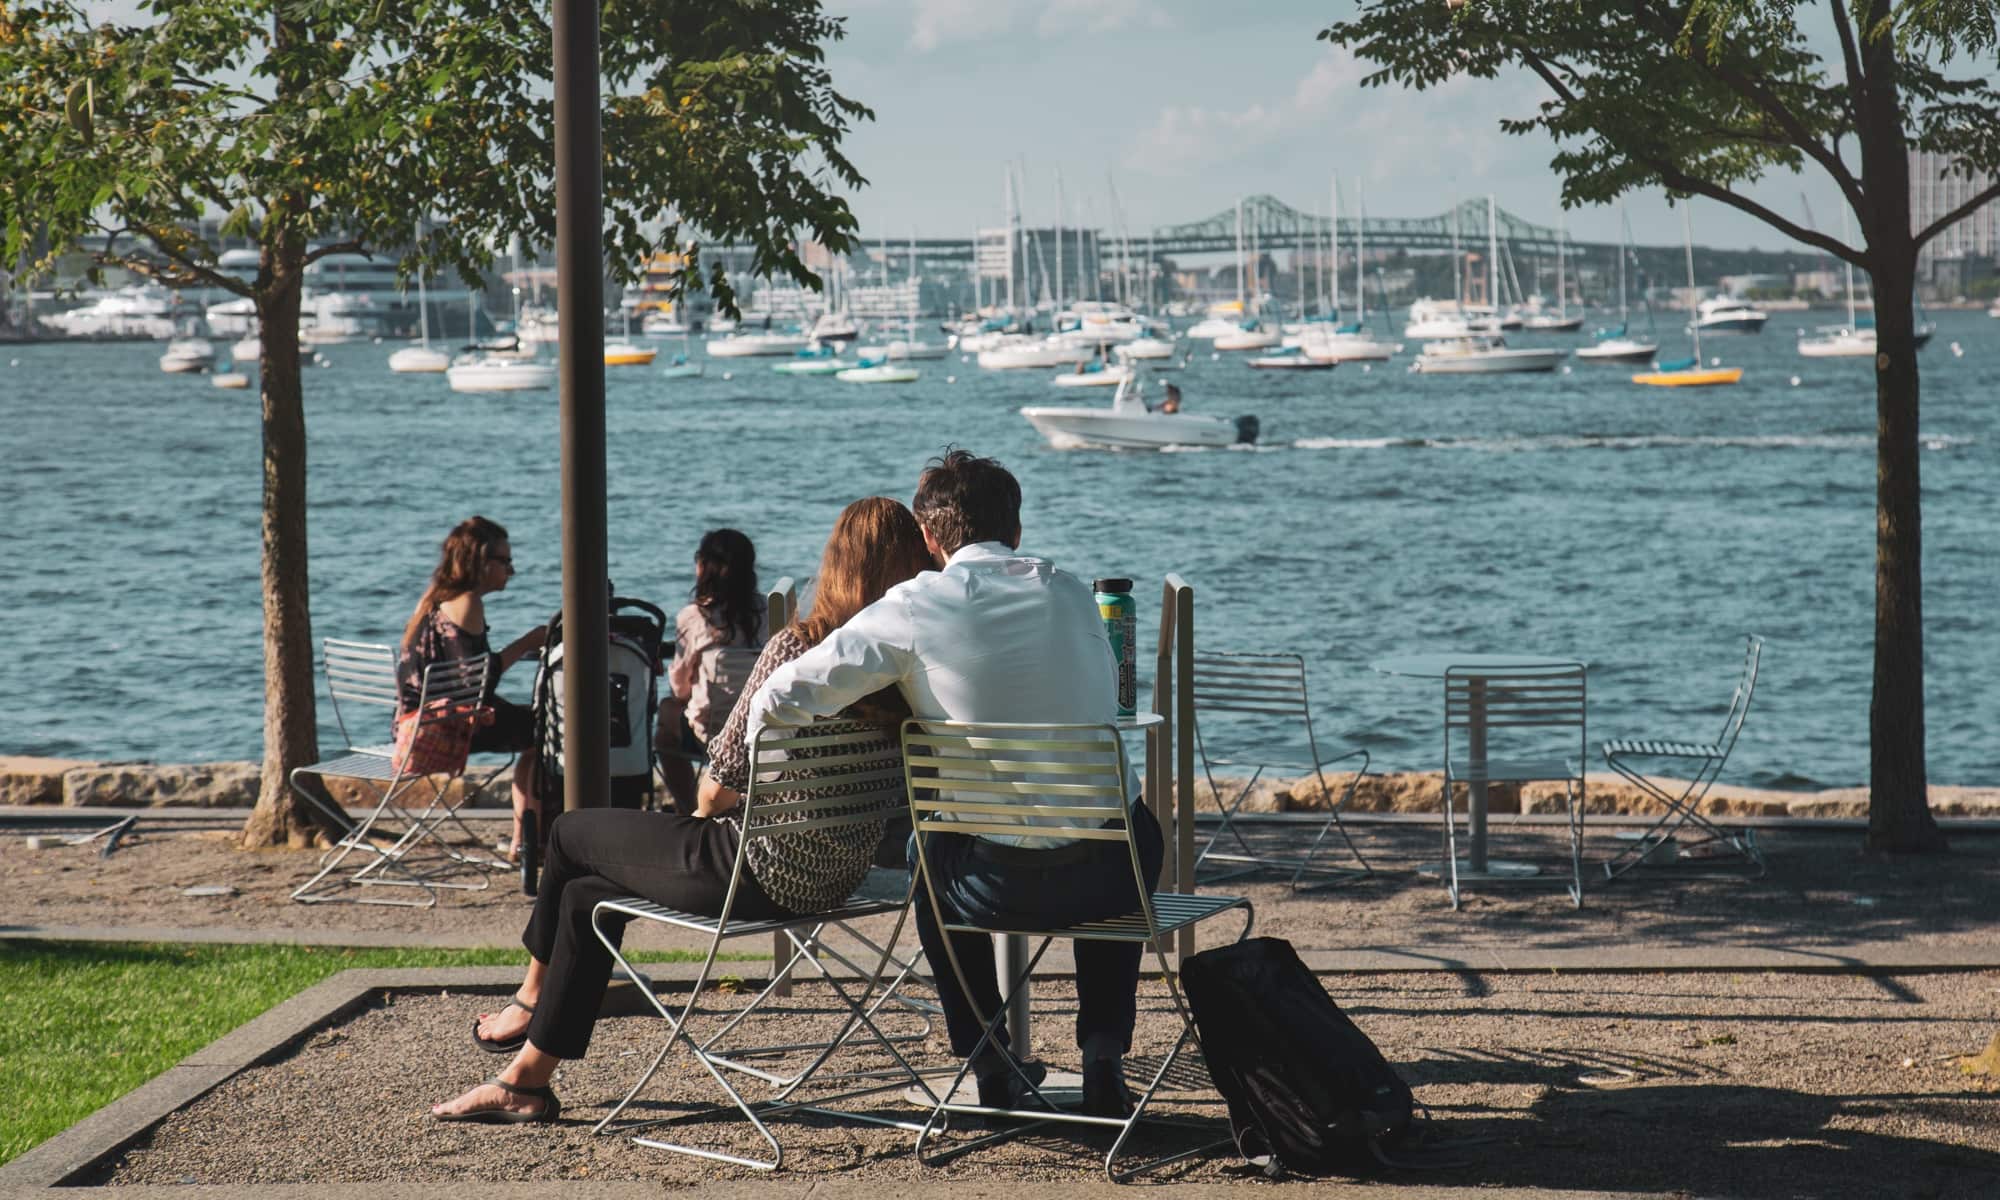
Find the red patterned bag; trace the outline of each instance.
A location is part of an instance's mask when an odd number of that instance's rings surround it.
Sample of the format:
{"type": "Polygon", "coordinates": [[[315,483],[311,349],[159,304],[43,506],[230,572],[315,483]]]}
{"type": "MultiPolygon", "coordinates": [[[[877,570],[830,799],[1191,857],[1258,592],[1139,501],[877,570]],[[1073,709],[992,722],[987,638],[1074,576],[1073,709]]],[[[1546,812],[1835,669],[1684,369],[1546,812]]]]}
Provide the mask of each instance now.
{"type": "Polygon", "coordinates": [[[397,772],[404,775],[459,774],[466,765],[477,728],[494,722],[494,713],[490,707],[438,700],[430,703],[422,721],[416,712],[401,714],[396,719],[392,764],[397,772]]]}

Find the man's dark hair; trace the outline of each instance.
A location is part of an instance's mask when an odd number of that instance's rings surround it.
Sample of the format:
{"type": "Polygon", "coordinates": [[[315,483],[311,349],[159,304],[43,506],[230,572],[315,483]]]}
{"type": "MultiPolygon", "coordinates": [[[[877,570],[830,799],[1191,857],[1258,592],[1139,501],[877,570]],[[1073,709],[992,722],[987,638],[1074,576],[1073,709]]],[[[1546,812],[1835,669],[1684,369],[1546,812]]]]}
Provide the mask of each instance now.
{"type": "Polygon", "coordinates": [[[977,456],[963,449],[947,447],[944,454],[929,461],[920,477],[911,509],[947,556],[966,545],[984,541],[1014,542],[1020,530],[1021,489],[1015,477],[997,460],[977,456]]]}

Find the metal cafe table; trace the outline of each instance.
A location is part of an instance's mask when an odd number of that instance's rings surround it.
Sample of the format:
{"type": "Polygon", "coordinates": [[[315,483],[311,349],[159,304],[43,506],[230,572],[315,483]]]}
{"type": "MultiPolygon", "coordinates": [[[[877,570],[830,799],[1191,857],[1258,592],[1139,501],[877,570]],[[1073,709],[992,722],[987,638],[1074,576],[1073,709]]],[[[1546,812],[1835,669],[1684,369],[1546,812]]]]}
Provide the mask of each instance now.
{"type": "MultiPolygon", "coordinates": [[[[1483,760],[1488,750],[1480,672],[1499,674],[1571,667],[1580,660],[1574,658],[1507,654],[1421,653],[1392,655],[1374,660],[1369,667],[1383,674],[1442,680],[1449,669],[1473,681],[1467,751],[1472,760],[1483,760]]],[[[1539,868],[1529,863],[1488,858],[1488,785],[1483,781],[1468,781],[1468,855],[1458,863],[1458,878],[1465,881],[1487,881],[1529,878],[1539,874],[1539,868]]],[[[1445,863],[1433,868],[1442,872],[1445,863]]]]}

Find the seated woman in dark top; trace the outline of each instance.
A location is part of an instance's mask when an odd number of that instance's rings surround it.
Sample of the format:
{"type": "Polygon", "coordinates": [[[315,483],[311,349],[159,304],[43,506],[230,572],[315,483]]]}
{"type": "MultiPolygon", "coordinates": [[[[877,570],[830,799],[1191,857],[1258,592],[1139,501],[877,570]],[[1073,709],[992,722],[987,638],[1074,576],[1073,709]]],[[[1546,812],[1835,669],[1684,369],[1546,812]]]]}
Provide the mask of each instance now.
{"type": "Polygon", "coordinates": [[[491,651],[483,602],[484,595],[504,590],[514,572],[507,530],[483,516],[472,516],[454,527],[441,544],[439,561],[403,635],[398,663],[399,715],[417,708],[425,669],[433,663],[484,655],[493,657],[488,676],[488,702],[496,713],[493,724],[477,728],[471,748],[477,752],[515,752],[518,756],[513,776],[514,844],[520,841],[520,816],[533,801],[536,760],[531,710],[492,693],[500,672],[542,647],[546,627],[534,627],[495,654],[491,651]]]}
{"type": "MultiPolygon", "coordinates": [[[[525,979],[506,1008],[476,1017],[471,1037],[484,1050],[515,1055],[494,1079],[430,1110],[437,1119],[491,1123],[553,1121],[560,1108],[548,1085],[561,1059],[584,1056],[613,963],[591,929],[592,911],[601,900],[634,895],[687,912],[719,916],[741,841],[737,792],[748,784],[745,719],[753,689],[745,689],[713,747],[712,765],[732,785],[704,784],[701,816],[604,808],[567,811],[552,823],[543,879],[523,941],[532,956],[525,979]]],[[[896,584],[934,566],[915,517],[897,501],[876,496],[844,508],[826,545],[810,611],[769,641],[752,675],[753,684],[830,633],[896,584]]],[[[733,918],[757,919],[822,912],[842,902],[866,875],[886,824],[902,804],[901,786],[856,801],[881,803],[883,820],[753,841],[731,912],[733,918]]],[[[883,726],[880,747],[886,765],[901,765],[894,723],[883,726]]]]}

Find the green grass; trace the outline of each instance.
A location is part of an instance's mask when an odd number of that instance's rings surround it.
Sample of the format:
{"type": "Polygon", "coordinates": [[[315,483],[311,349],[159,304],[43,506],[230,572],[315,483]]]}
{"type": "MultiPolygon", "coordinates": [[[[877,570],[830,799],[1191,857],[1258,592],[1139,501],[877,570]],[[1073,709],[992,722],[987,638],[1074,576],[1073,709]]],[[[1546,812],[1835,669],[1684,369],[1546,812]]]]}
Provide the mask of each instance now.
{"type": "MultiPolygon", "coordinates": [[[[271,945],[185,945],[19,941],[0,941],[0,1075],[9,1101],[0,1110],[0,1163],[7,1162],[276,1004],[338,972],[348,969],[526,965],[520,949],[462,950],[348,948],[271,945]]],[[[701,955],[683,950],[635,954],[637,961],[698,961],[701,955]]]]}

